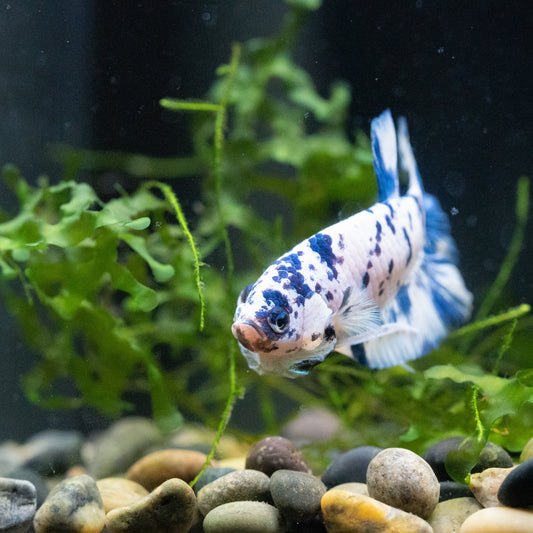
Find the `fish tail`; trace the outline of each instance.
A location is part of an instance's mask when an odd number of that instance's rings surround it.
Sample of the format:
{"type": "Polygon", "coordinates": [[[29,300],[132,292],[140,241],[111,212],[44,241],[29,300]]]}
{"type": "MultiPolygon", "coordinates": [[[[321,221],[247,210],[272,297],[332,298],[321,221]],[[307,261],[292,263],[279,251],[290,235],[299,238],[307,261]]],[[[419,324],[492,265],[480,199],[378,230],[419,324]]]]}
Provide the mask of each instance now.
{"type": "MultiPolygon", "coordinates": [[[[424,192],[423,186],[410,143],[405,119],[399,119],[397,143],[398,141],[399,172],[409,179],[407,195],[416,198],[425,215],[425,239],[422,259],[410,276],[409,282],[400,287],[395,297],[382,308],[381,312],[385,334],[369,340],[362,345],[352,346],[352,355],[363,363],[375,368],[381,368],[396,365],[423,356],[436,347],[452,328],[459,326],[469,318],[472,310],[472,296],[466,287],[458,267],[458,253],[451,234],[449,221],[436,198],[424,192]]],[[[388,115],[384,112],[381,116],[386,124],[388,115]]]]}
{"type": "Polygon", "coordinates": [[[423,183],[420,175],[418,169],[409,138],[407,123],[405,117],[400,117],[398,121],[398,143],[399,165],[400,173],[402,177],[406,176],[408,183],[408,194],[421,200],[424,193],[423,183]]]}

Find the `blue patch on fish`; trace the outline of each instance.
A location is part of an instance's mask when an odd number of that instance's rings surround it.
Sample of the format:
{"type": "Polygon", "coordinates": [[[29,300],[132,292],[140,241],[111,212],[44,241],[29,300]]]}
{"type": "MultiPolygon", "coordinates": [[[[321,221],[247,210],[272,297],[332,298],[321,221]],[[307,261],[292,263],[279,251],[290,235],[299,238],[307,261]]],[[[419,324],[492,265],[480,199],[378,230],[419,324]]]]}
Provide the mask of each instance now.
{"type": "Polygon", "coordinates": [[[376,368],[396,365],[421,356],[437,346],[451,328],[459,326],[470,317],[472,298],[457,267],[457,252],[447,217],[434,197],[425,193],[410,144],[405,119],[399,119],[397,131],[388,110],[372,121],[371,138],[378,189],[378,202],[371,207],[323,230],[299,244],[272,264],[254,284],[244,289],[239,298],[232,330],[250,367],[260,373],[270,372],[292,377],[304,374],[321,362],[333,351],[345,354],[361,364],[376,368]],[[398,172],[408,179],[408,191],[400,196],[398,172]]]}

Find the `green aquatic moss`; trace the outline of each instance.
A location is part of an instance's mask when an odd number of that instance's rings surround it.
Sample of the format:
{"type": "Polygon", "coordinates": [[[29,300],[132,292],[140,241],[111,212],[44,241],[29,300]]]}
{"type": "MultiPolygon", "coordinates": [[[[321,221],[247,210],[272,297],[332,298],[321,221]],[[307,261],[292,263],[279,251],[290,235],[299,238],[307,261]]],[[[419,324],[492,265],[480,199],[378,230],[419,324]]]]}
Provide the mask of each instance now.
{"type": "MultiPolygon", "coordinates": [[[[62,146],[55,147],[52,156],[64,164],[64,179],[56,185],[43,178],[36,187],[30,186],[12,165],[4,167],[4,177],[19,203],[19,211],[0,220],[0,250],[1,290],[35,356],[35,365],[22,379],[27,396],[40,406],[54,408],[94,407],[114,418],[133,408],[131,399],[140,394],[150,397],[154,419],[165,429],[177,428],[185,416],[219,427],[215,444],[227,425],[236,400],[247,391],[244,401],[267,433],[278,433],[281,422],[301,406],[325,405],[340,417],[347,429],[346,437],[328,445],[347,449],[360,444],[403,445],[419,452],[442,437],[464,435],[465,448],[449,459],[454,478],[464,480],[487,438],[517,452],[530,436],[533,423],[533,370],[530,359],[533,324],[527,304],[503,312],[506,286],[522,246],[529,207],[528,181],[523,177],[518,184],[515,233],[508,254],[473,323],[455,332],[434,353],[408,366],[373,371],[335,354],[308,376],[295,381],[249,372],[230,331],[238,290],[254,280],[273,259],[310,234],[375,202],[376,188],[369,141],[362,133],[346,131],[351,89],[341,81],[333,83],[327,98],[318,93],[309,75],[294,62],[290,51],[308,10],[320,7],[316,0],[290,0],[285,21],[276,35],[235,45],[228,63],[220,67],[212,87],[203,100],[178,101],[162,97],[160,104],[168,110],[190,115],[192,153],[185,157],[162,159],[136,154],[88,151],[62,146]],[[111,169],[140,180],[133,193],[117,190],[116,197],[104,203],[92,187],[75,179],[83,169],[98,172],[111,169]],[[201,185],[198,214],[185,216],[180,201],[180,179],[195,177],[201,185]]],[[[324,465],[324,450],[318,444],[305,450],[319,467],[324,465]]]]}

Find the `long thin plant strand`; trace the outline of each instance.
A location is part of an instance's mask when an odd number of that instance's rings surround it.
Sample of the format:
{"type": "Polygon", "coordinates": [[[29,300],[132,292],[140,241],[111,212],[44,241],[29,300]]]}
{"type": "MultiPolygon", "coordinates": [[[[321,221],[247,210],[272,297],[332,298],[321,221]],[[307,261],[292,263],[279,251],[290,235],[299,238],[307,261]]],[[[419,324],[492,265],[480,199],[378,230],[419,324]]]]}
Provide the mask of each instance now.
{"type": "Polygon", "coordinates": [[[174,210],[178,221],[183,231],[187,238],[193,254],[194,276],[198,294],[200,306],[200,323],[199,328],[203,332],[205,319],[205,301],[202,288],[203,284],[201,280],[200,269],[200,258],[199,253],[194,241],[192,234],[189,229],[184,215],[178,200],[171,187],[166,184],[159,182],[152,182],[148,185],[159,188],[163,193],[168,202],[170,203],[174,210]]]}

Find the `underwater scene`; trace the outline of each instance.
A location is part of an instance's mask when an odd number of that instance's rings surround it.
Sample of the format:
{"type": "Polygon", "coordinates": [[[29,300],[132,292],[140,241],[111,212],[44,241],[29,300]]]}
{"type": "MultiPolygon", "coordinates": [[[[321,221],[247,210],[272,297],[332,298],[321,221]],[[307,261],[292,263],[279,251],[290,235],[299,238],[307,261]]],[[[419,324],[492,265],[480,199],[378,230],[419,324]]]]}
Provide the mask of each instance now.
{"type": "Polygon", "coordinates": [[[0,164],[0,326],[3,337],[0,444],[0,531],[19,532],[333,533],[366,532],[533,532],[533,284],[530,183],[533,173],[533,79],[530,74],[532,39],[527,22],[533,11],[524,3],[443,4],[421,0],[400,3],[313,0],[116,2],[0,2],[1,79],[0,164]]]}

